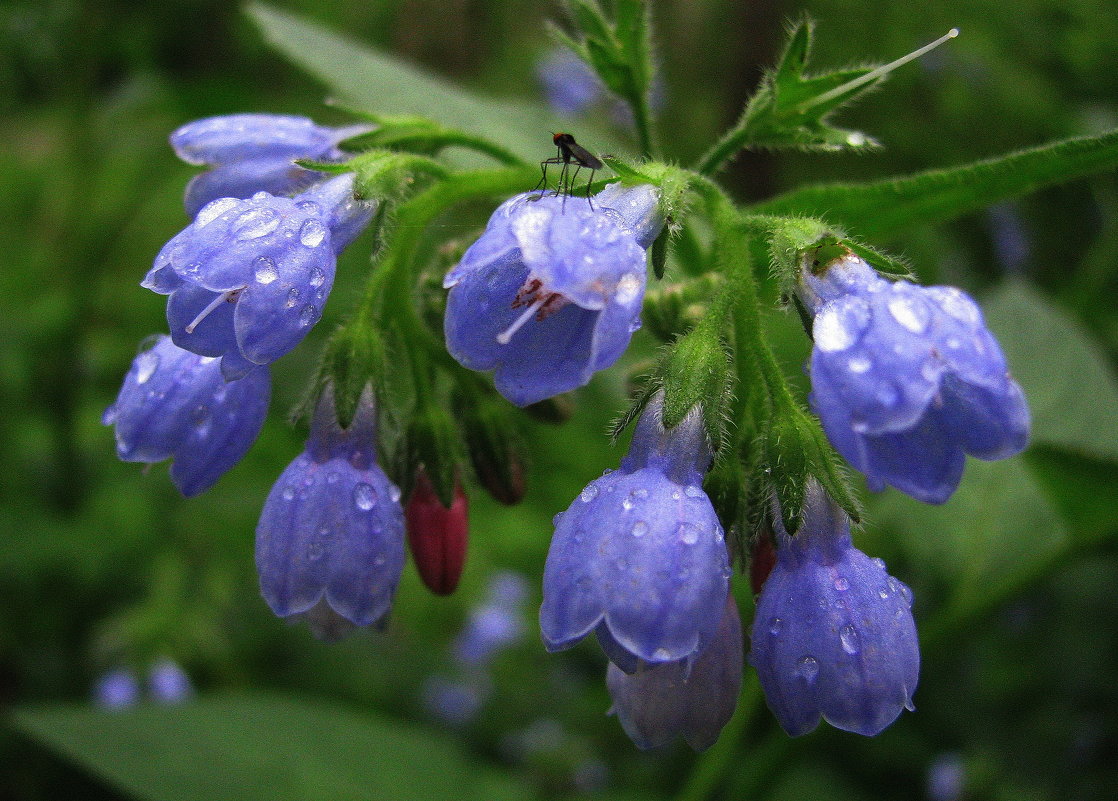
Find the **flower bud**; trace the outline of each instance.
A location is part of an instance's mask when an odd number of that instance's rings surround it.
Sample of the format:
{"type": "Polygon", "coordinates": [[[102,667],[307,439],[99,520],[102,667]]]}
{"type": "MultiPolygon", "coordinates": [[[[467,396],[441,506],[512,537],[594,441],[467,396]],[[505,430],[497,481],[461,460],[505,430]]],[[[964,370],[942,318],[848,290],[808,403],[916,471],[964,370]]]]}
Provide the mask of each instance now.
{"type": "Polygon", "coordinates": [[[448,595],[454,592],[459,582],[465,561],[468,539],[468,499],[460,483],[455,480],[453,501],[449,507],[443,505],[424,469],[420,468],[415,479],[413,488],[405,510],[408,543],[419,574],[425,586],[437,595],[448,595]]]}

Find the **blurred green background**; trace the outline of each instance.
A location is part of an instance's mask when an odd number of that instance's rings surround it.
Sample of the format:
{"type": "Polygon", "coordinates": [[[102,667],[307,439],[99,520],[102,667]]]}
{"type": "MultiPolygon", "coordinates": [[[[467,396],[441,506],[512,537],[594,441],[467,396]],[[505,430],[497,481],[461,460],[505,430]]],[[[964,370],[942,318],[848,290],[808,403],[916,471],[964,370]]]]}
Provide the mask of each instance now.
{"type": "MultiPolygon", "coordinates": [[[[1118,787],[1118,511],[1118,310],[1118,186],[1112,173],[1059,186],[982,213],[873,243],[909,257],[923,281],[958,284],[988,302],[988,314],[1039,416],[1037,443],[1005,465],[971,464],[960,494],[945,507],[927,510],[890,493],[874,499],[859,544],[915,588],[925,655],[916,711],[873,740],[828,729],[791,742],[763,708],[744,718],[730,738],[698,758],[682,745],[646,755],[635,750],[607,710],[603,660],[591,644],[557,657],[543,654],[533,618],[552,519],[587,481],[618,460],[600,432],[623,405],[622,369],[594,381],[563,428],[533,424],[528,497],[510,510],[473,491],[471,552],[461,589],[449,600],[430,597],[407,567],[389,630],[327,646],[274,618],[258,595],[251,549],[256,516],[275,477],[302,446],[304,432],[285,423],[328,332],[353,301],[368,258],[365,238],[345,254],[325,322],[276,368],[272,414],[256,447],[212,491],[189,501],[177,496],[162,465],[147,471],[115,460],[111,432],[99,422],[142,338],[165,328],[163,301],[137,285],[160,246],[186,223],[180,194],[193,169],[176,161],[165,141],[170,130],[194,118],[246,110],[305,114],[332,124],[345,118],[322,104],[326,90],[277,55],[237,5],[207,1],[150,3],[7,0],[0,8],[0,298],[0,713],[13,725],[0,728],[0,798],[432,798],[446,795],[523,798],[1109,799],[1118,787]],[[448,647],[496,570],[518,570],[531,581],[526,638],[496,661],[486,702],[472,723],[450,728],[424,710],[424,679],[453,673],[448,647]],[[141,673],[161,655],[183,664],[201,693],[190,707],[109,714],[92,710],[89,689],[106,670],[126,664],[141,673]],[[271,726],[299,735],[290,752],[271,751],[271,726]]],[[[654,14],[666,98],[661,129],[668,156],[689,164],[730,123],[781,46],[785,21],[806,11],[817,20],[817,65],[838,66],[896,58],[957,25],[962,37],[899,73],[838,121],[878,137],[886,149],[866,155],[747,154],[722,176],[743,202],[814,181],[867,179],[954,164],[1118,126],[1118,15],[1098,0],[948,1],[920,6],[905,2],[752,2],[661,0],[654,14]]],[[[490,97],[542,100],[534,65],[549,48],[543,20],[560,16],[553,3],[473,0],[285,1],[283,7],[490,97]]],[[[784,364],[796,374],[807,350],[793,323],[773,315],[784,364]]],[[[540,159],[552,154],[547,131],[539,131],[540,159]]],[[[646,338],[630,360],[652,351],[646,338]]]]}

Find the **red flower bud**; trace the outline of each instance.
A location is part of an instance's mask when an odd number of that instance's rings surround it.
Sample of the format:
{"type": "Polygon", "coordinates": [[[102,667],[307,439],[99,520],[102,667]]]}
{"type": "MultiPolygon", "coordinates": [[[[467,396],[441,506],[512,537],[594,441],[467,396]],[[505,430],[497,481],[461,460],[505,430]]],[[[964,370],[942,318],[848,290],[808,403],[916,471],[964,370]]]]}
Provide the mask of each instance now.
{"type": "Polygon", "coordinates": [[[767,527],[761,531],[751,549],[749,569],[752,592],[756,595],[760,593],[763,586],[774,566],[776,561],[776,552],[771,531],[767,527]]]}
{"type": "Polygon", "coordinates": [[[405,510],[408,543],[422,582],[436,595],[449,595],[456,589],[464,566],[468,537],[468,499],[460,483],[455,481],[454,498],[450,507],[443,506],[424,470],[420,467],[405,510]]]}

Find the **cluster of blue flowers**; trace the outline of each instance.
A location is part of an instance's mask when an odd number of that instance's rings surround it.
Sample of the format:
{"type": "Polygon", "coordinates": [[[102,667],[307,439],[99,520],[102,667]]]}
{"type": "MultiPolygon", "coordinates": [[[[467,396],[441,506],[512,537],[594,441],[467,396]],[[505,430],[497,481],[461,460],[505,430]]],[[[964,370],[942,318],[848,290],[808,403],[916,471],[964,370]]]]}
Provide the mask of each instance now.
{"type": "MultiPolygon", "coordinates": [[[[160,336],[137,357],[104,421],[115,426],[118,454],[130,462],[172,460],[171,477],[185,496],[204,491],[243,456],[260,429],[269,402],[269,364],[295,347],[319,319],[334,279],[336,257],[371,221],[377,204],[354,199],[354,173],[327,176],[294,164],[294,160],[342,161],[339,144],[356,130],[323,128],[301,118],[241,114],[192,123],[171,138],[182,158],[211,168],[190,183],[185,203],[194,221],[164,246],[142,285],[167,297],[168,336],[160,336]]],[[[715,449],[703,401],[669,414],[670,385],[647,396],[621,466],[592,481],[556,520],[545,570],[540,626],[548,650],[566,650],[593,632],[609,661],[607,683],[616,716],[638,747],[655,748],[681,736],[698,751],[711,745],[733,713],[743,671],[743,631],[731,588],[731,556],[723,521],[703,486],[715,449]]],[[[853,254],[819,265],[805,261],[798,292],[812,316],[811,401],[830,443],[878,490],[889,484],[924,502],[942,503],[957,489],[967,455],[998,460],[1022,450],[1029,433],[1028,407],[974,301],[957,289],[887,281],[853,254]]],[[[528,406],[582,386],[621,357],[642,320],[648,252],[666,223],[657,186],[618,183],[589,198],[528,193],[506,200],[446,278],[445,341],[450,355],[466,369],[493,372],[496,390],[515,406],[528,406]]],[[[778,547],[775,565],[759,593],[750,658],[777,720],[793,736],[812,730],[821,717],[836,727],[872,736],[911,708],[920,659],[908,588],[852,545],[849,519],[819,482],[808,478],[800,530],[785,531],[777,498],[768,514],[778,547]]],[[[404,564],[405,522],[400,490],[378,465],[375,389],[365,385],[349,422],[342,424],[340,388],[328,380],[319,385],[306,448],[282,473],[265,503],[257,531],[256,556],[263,596],[278,617],[305,620],[320,639],[336,639],[357,626],[384,626],[404,564]]],[[[457,646],[462,664],[481,664],[511,636],[509,622],[487,614],[457,646]]]]}

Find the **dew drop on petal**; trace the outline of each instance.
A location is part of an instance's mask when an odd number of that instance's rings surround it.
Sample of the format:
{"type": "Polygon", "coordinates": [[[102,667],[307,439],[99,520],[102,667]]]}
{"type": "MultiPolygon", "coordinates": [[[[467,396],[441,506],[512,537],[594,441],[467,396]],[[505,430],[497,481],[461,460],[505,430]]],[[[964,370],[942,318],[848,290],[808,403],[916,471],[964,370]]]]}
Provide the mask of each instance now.
{"type": "Polygon", "coordinates": [[[839,577],[834,580],[833,585],[836,590],[841,591],[845,591],[849,589],[849,583],[847,579],[843,577],[839,577]]]}
{"type": "Polygon", "coordinates": [[[392,502],[395,503],[399,502],[401,495],[401,490],[397,486],[393,484],[390,489],[390,497],[392,502]]]}
{"type": "Polygon", "coordinates": [[[779,634],[783,627],[783,621],[780,617],[775,617],[770,620],[769,627],[769,635],[775,636],[779,634]]]}
{"type": "Polygon", "coordinates": [[[316,219],[310,219],[303,223],[299,233],[299,238],[302,245],[309,248],[313,248],[317,247],[322,243],[326,236],[327,230],[323,224],[316,219]]]}
{"type": "Polygon", "coordinates": [[[588,503],[598,496],[598,487],[594,483],[584,488],[579,496],[583,502],[588,503]]]}
{"type": "Polygon", "coordinates": [[[641,521],[637,521],[633,526],[631,530],[632,536],[640,538],[649,532],[649,526],[647,522],[641,521]]]}
{"type": "Polygon", "coordinates": [[[696,525],[686,522],[681,522],[676,530],[680,541],[686,545],[693,545],[697,543],[700,537],[700,530],[696,525]]]}
{"type": "Polygon", "coordinates": [[[867,303],[859,298],[842,304],[825,306],[815,317],[812,332],[815,347],[824,352],[832,352],[844,350],[852,346],[857,340],[870,321],[870,312],[867,303]]]}
{"type": "Polygon", "coordinates": [[[251,209],[240,215],[232,224],[231,231],[238,240],[247,240],[256,239],[270,234],[279,227],[281,220],[277,212],[270,208],[265,207],[251,209]]]}
{"type": "Polygon", "coordinates": [[[311,271],[309,281],[310,286],[315,287],[321,287],[325,281],[325,273],[320,267],[314,267],[311,271]]]}
{"type": "Polygon", "coordinates": [[[341,479],[341,475],[337,470],[333,470],[328,473],[326,479],[329,484],[335,484],[341,479]]]}
{"type": "Polygon", "coordinates": [[[196,229],[201,228],[212,222],[228,210],[238,205],[241,202],[235,198],[221,198],[210,203],[203,207],[198,213],[195,218],[194,225],[196,229]]]}
{"type": "Polygon", "coordinates": [[[877,557],[871,558],[871,563],[882,570],[886,570],[886,564],[883,559],[877,557]]]}
{"type": "Polygon", "coordinates": [[[872,366],[872,361],[868,358],[859,356],[851,358],[847,364],[849,371],[856,374],[863,374],[870,370],[872,366]]]}
{"type": "Polygon", "coordinates": [[[256,281],[263,285],[270,284],[278,278],[278,272],[274,261],[266,256],[261,256],[254,261],[254,276],[256,281]]]}
{"type": "Polygon", "coordinates": [[[198,405],[191,411],[191,419],[194,425],[200,427],[204,425],[209,421],[210,415],[210,408],[205,405],[198,405]]]}
{"type": "Polygon", "coordinates": [[[362,482],[355,486],[353,492],[353,497],[354,505],[359,509],[363,511],[371,510],[376,504],[376,493],[373,487],[366,483],[362,482]]]}
{"type": "Polygon", "coordinates": [[[296,203],[296,207],[310,215],[317,216],[321,214],[321,208],[316,202],[309,200],[304,200],[296,203]]]}
{"type": "Polygon", "coordinates": [[[626,511],[630,511],[634,508],[634,504],[631,493],[629,496],[625,498],[622,502],[622,508],[626,511]]]}
{"type": "Polygon", "coordinates": [[[299,289],[292,287],[289,292],[285,304],[285,308],[291,309],[297,304],[299,297],[299,289]]]}
{"type": "Polygon", "coordinates": [[[296,491],[294,487],[289,485],[283,489],[282,496],[285,501],[293,501],[296,495],[296,491]]]}
{"type": "Polygon", "coordinates": [[[302,308],[299,317],[299,323],[301,327],[308,327],[314,324],[317,320],[317,308],[312,304],[308,304],[302,308]]]}
{"type": "Polygon", "coordinates": [[[380,566],[386,563],[387,559],[385,554],[381,553],[376,556],[373,561],[375,566],[380,566]]]}
{"type": "Polygon", "coordinates": [[[653,653],[652,657],[653,661],[660,662],[670,661],[672,656],[671,652],[664,648],[657,648],[653,653]]]}
{"type": "Polygon", "coordinates": [[[637,296],[641,288],[641,282],[639,277],[634,273],[627,273],[618,281],[614,295],[615,301],[621,305],[629,305],[637,296]]]}
{"type": "Polygon", "coordinates": [[[797,662],[795,670],[797,675],[804,679],[809,684],[813,683],[818,675],[819,669],[818,661],[812,656],[808,655],[800,658],[797,662]]]}
{"type": "Polygon", "coordinates": [[[136,384],[141,385],[148,381],[158,367],[161,358],[150,350],[139,355],[136,359],[136,384]]]}
{"type": "Polygon", "coordinates": [[[860,649],[860,644],[857,632],[852,625],[847,625],[842,627],[839,634],[840,642],[843,649],[846,653],[852,655],[857,654],[860,649]]]}
{"type": "Polygon", "coordinates": [[[692,498],[696,498],[700,497],[704,494],[702,488],[696,485],[688,485],[684,491],[687,496],[692,498]]]}
{"type": "Polygon", "coordinates": [[[921,334],[927,329],[930,319],[930,314],[925,305],[911,296],[900,294],[889,299],[887,305],[890,313],[894,320],[907,330],[916,334],[921,334]]]}

